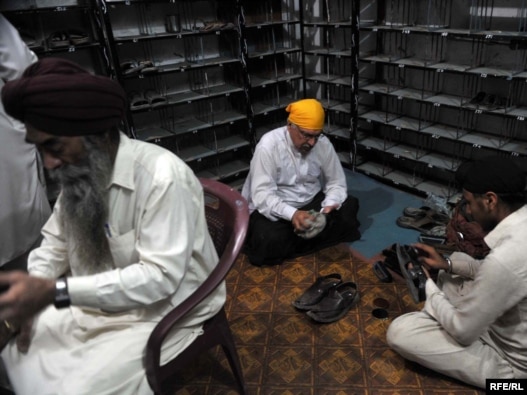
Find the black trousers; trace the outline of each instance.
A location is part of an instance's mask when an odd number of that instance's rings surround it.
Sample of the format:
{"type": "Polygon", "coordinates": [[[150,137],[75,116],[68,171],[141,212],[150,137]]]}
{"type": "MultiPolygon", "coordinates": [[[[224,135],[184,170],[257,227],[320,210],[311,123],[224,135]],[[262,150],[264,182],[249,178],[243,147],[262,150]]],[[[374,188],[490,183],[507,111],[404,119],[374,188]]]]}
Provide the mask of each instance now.
{"type": "MultiPolygon", "coordinates": [[[[249,228],[244,251],[253,265],[260,266],[266,266],[280,264],[286,259],[308,254],[321,249],[343,242],[350,242],[360,238],[359,228],[360,224],[357,218],[357,214],[359,207],[358,199],[350,195],[338,210],[334,210],[327,215],[326,228],[315,237],[307,240],[295,235],[292,223],[285,220],[271,221],[256,210],[250,215],[249,228]]],[[[325,195],[320,191],[310,204],[300,208],[300,210],[311,210],[320,211],[322,202],[325,195]]]]}

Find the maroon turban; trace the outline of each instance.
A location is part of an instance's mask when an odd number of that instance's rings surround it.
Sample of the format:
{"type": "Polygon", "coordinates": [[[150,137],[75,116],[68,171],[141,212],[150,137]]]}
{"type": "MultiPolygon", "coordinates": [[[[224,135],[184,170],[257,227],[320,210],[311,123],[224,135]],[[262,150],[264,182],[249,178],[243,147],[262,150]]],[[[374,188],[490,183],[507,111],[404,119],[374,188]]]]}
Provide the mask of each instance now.
{"type": "Polygon", "coordinates": [[[101,76],[95,76],[75,63],[64,59],[56,58],[44,58],[28,67],[20,78],[6,83],[2,91],[2,99],[6,112],[13,117],[39,130],[53,135],[76,136],[101,133],[119,124],[124,116],[127,104],[125,92],[119,84],[110,78],[101,76]]]}

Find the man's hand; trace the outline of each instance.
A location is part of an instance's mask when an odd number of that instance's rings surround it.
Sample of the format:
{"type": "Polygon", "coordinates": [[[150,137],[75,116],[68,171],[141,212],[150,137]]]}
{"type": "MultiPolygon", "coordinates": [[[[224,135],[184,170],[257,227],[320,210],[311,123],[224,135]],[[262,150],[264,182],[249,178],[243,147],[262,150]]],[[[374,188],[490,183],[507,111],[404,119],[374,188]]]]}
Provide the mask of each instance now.
{"type": "Polygon", "coordinates": [[[12,271],[0,274],[0,287],[8,287],[5,291],[0,294],[0,320],[7,320],[20,323],[26,322],[48,305],[52,304],[54,300],[55,290],[55,279],[45,279],[31,276],[24,272],[20,271],[12,271]]]}
{"type": "Polygon", "coordinates": [[[291,221],[294,228],[295,232],[304,232],[310,229],[312,225],[312,222],[316,219],[308,212],[310,211],[297,210],[294,214],[291,221]]]}
{"type": "MultiPolygon", "coordinates": [[[[424,244],[420,243],[416,243],[411,245],[416,248],[419,252],[419,261],[424,264],[425,264],[427,268],[431,268],[439,270],[442,269],[448,271],[449,267],[447,262],[442,255],[437,252],[434,247],[424,244]]],[[[428,271],[424,273],[428,275],[428,271]]]]}
{"type": "Polygon", "coordinates": [[[333,211],[334,210],[338,209],[340,206],[339,204],[335,204],[335,205],[323,207],[322,211],[320,211],[324,214],[327,214],[333,211]]]}

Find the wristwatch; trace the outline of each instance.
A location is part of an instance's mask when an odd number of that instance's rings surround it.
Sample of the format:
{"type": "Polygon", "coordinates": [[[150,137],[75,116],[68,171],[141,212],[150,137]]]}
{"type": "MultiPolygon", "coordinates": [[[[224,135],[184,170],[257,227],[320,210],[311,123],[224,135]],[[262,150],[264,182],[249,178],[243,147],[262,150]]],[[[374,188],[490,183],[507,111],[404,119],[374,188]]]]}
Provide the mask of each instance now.
{"type": "Polygon", "coordinates": [[[57,309],[61,308],[70,307],[71,301],[69,295],[67,281],[65,277],[61,277],[56,280],[55,289],[54,305],[57,309]]]}

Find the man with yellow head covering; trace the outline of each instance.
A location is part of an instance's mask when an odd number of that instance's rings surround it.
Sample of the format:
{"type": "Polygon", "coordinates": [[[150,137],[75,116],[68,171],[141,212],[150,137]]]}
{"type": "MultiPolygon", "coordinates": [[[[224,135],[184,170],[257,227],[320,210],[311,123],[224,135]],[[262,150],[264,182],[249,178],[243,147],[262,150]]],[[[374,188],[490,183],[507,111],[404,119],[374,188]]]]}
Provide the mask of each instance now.
{"type": "Polygon", "coordinates": [[[286,125],[266,133],[257,144],[251,163],[250,170],[242,191],[243,196],[248,200],[251,215],[245,251],[251,263],[258,266],[263,266],[280,264],[286,259],[310,253],[323,248],[343,242],[350,242],[360,238],[359,225],[357,218],[358,200],[348,195],[345,175],[333,145],[323,134],[325,114],[321,103],[314,99],[304,99],[289,104],[285,109],[289,114],[286,125]]]}

